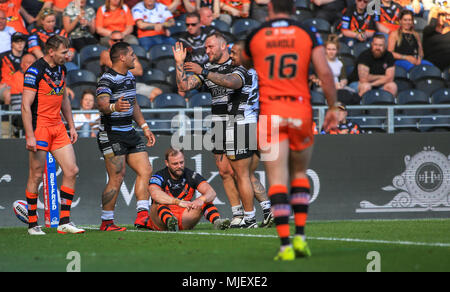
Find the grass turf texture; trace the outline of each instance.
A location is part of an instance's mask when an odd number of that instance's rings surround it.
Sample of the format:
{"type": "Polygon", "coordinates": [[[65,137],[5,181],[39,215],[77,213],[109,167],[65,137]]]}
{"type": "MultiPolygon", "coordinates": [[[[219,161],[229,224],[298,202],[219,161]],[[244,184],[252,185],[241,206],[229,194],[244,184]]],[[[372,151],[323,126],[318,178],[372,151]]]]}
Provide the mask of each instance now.
{"type": "Polygon", "coordinates": [[[306,229],[313,257],[289,262],[276,262],[272,260],[280,246],[275,228],[263,229],[217,231],[212,229],[212,225],[207,223],[200,224],[193,230],[176,233],[139,231],[129,225],[129,232],[98,232],[98,226],[87,227],[86,233],[78,235],[65,235],[57,234],[55,229],[44,228],[46,236],[29,236],[25,227],[21,228],[0,228],[0,271],[65,271],[71,259],[65,259],[70,251],[78,251],[81,257],[81,271],[130,271],[223,272],[352,271],[365,272],[370,260],[365,258],[370,251],[377,251],[381,257],[381,271],[450,271],[450,219],[440,220],[404,220],[309,222],[306,229]]]}

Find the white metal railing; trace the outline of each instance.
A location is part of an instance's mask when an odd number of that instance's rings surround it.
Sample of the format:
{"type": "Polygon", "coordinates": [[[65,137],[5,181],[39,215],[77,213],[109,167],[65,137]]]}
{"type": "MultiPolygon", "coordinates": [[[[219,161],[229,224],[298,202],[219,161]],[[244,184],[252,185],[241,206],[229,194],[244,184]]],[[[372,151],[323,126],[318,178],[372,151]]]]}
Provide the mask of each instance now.
{"type": "MultiPolygon", "coordinates": [[[[140,108],[151,128],[153,124],[155,132],[173,133],[175,131],[182,133],[189,131],[203,131],[207,129],[210,124],[210,120],[204,118],[211,114],[210,108],[178,108],[156,109],[148,109],[140,108]],[[171,114],[176,118],[166,119],[158,118],[158,114],[171,114]],[[155,119],[150,119],[148,115],[153,115],[155,119]],[[161,124],[166,125],[168,128],[160,127],[161,124]]],[[[385,129],[387,133],[391,134],[395,132],[395,119],[401,117],[415,118],[419,119],[432,117],[441,118],[450,118],[450,114],[414,115],[400,115],[395,111],[404,110],[440,110],[445,109],[450,111],[450,104],[442,104],[438,105],[357,105],[347,106],[347,110],[380,110],[385,111],[385,115],[368,115],[349,115],[348,119],[357,121],[363,119],[384,119],[385,123],[378,125],[381,129],[385,129]]],[[[313,108],[318,129],[322,128],[327,106],[313,106],[313,108]]],[[[0,110],[0,121],[4,115],[9,116],[10,122],[12,116],[21,115],[21,111],[10,111],[0,110]]],[[[91,110],[87,111],[79,110],[73,110],[73,114],[79,114],[84,113],[89,114],[98,113],[98,110],[91,110]]],[[[421,125],[424,126],[438,126],[450,128],[450,124],[444,123],[445,124],[421,125]]],[[[410,124],[405,126],[415,127],[419,125],[410,124]]],[[[0,137],[2,137],[2,130],[0,126],[0,137]]],[[[363,130],[365,125],[360,125],[363,130]]]]}

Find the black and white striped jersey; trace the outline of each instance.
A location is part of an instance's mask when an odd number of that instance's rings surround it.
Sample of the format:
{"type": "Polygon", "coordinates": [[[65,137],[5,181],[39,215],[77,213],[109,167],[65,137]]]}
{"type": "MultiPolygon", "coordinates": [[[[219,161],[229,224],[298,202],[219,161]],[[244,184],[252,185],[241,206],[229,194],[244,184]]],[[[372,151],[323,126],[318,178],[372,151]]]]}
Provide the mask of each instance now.
{"type": "Polygon", "coordinates": [[[136,101],[136,80],[132,73],[128,71],[127,75],[123,75],[109,68],[101,77],[98,82],[96,95],[98,96],[102,94],[106,94],[110,96],[110,103],[115,103],[119,98],[123,96],[124,100],[128,100],[131,105],[130,109],[126,112],[114,112],[110,114],[101,114],[100,130],[109,131],[119,131],[124,132],[133,130],[132,122],[133,118],[134,105],[136,101]]]}
{"type": "Polygon", "coordinates": [[[242,65],[239,72],[244,75],[240,78],[244,77],[244,84],[241,89],[237,90],[237,94],[234,94],[229,104],[229,115],[234,116],[234,118],[237,122],[239,124],[256,123],[258,119],[259,109],[259,100],[258,77],[256,72],[254,69],[246,70],[242,65]]]}

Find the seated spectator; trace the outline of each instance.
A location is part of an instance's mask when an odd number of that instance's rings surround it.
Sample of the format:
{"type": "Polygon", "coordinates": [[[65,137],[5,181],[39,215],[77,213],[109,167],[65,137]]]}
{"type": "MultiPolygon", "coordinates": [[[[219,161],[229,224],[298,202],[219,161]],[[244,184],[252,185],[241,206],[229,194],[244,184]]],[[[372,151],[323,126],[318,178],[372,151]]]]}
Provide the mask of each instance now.
{"type": "Polygon", "coordinates": [[[212,22],[215,18],[213,13],[211,9],[207,7],[201,7],[198,12],[200,16],[200,22],[203,27],[207,27],[211,26],[212,22]]]}
{"type": "Polygon", "coordinates": [[[220,9],[221,7],[221,14],[219,18],[221,20],[225,22],[230,25],[232,24],[235,19],[243,18],[247,18],[249,17],[250,7],[250,0],[233,1],[231,0],[221,0],[220,9]]]}
{"type": "Polygon", "coordinates": [[[138,38],[140,46],[144,47],[148,51],[153,45],[160,44],[174,45],[176,41],[171,37],[168,28],[174,26],[175,22],[172,14],[164,4],[159,3],[154,0],[145,0],[135,5],[132,12],[138,31],[138,38]]]}
{"type": "Polygon", "coordinates": [[[13,27],[16,32],[20,32],[24,34],[28,34],[28,32],[24,24],[24,21],[20,12],[24,10],[21,7],[21,0],[0,0],[0,10],[4,11],[6,16],[7,23],[6,26],[13,27]]]}
{"type": "MultiPolygon", "coordinates": [[[[98,114],[92,114],[85,113],[81,114],[74,114],[73,117],[75,127],[80,137],[85,138],[95,138],[99,127],[99,123],[100,115],[98,114]]],[[[80,110],[91,110],[95,109],[95,92],[88,89],[83,92],[80,103],[80,110]]]]}
{"type": "Polygon", "coordinates": [[[429,25],[424,29],[423,34],[423,42],[424,58],[429,61],[442,70],[447,69],[450,65],[450,7],[446,9],[442,8],[437,11],[433,11],[433,15],[430,15],[432,19],[429,25]]]}
{"type": "Polygon", "coordinates": [[[44,8],[49,8],[53,9],[56,13],[61,14],[62,14],[64,10],[69,4],[69,3],[73,1],[74,0],[44,0],[44,8]]]}
{"type": "Polygon", "coordinates": [[[342,11],[346,6],[346,5],[345,1],[339,0],[311,0],[311,1],[314,5],[315,17],[317,18],[321,18],[326,20],[332,25],[338,21],[342,16],[342,11]]]}
{"type": "Polygon", "coordinates": [[[361,53],[361,54],[358,58],[355,73],[356,71],[356,77],[359,82],[355,82],[349,85],[353,88],[357,89],[358,93],[361,97],[368,91],[372,89],[382,88],[384,90],[389,92],[396,97],[397,91],[397,86],[394,81],[395,73],[395,60],[391,52],[387,51],[386,46],[386,40],[384,34],[376,34],[373,38],[371,44],[371,48],[361,53]]]}
{"type": "Polygon", "coordinates": [[[337,130],[331,130],[327,132],[322,128],[321,133],[322,134],[360,134],[361,130],[359,125],[351,121],[347,120],[347,116],[348,114],[346,108],[346,106],[342,103],[338,102],[337,105],[338,110],[339,108],[338,115],[338,120],[339,122],[337,130]]]}
{"type": "Polygon", "coordinates": [[[44,46],[46,42],[51,36],[56,35],[67,37],[67,34],[65,30],[56,27],[56,15],[54,11],[50,8],[43,8],[39,13],[37,17],[36,24],[36,28],[33,29],[29,38],[28,39],[28,51],[33,54],[38,59],[44,56],[43,51],[44,46]]]}
{"type": "Polygon", "coordinates": [[[209,58],[207,54],[206,55],[205,42],[206,38],[211,34],[215,32],[215,29],[211,27],[202,27],[200,22],[200,18],[199,13],[195,12],[193,13],[188,13],[186,17],[186,23],[187,31],[179,35],[178,41],[182,42],[184,47],[187,49],[188,54],[186,58],[186,62],[195,62],[201,65],[205,64],[209,58]]]}
{"type": "Polygon", "coordinates": [[[192,12],[196,11],[196,1],[194,0],[158,0],[158,2],[165,5],[169,10],[172,14],[174,18],[175,18],[183,14],[192,12]]]}
{"type": "Polygon", "coordinates": [[[369,15],[366,10],[369,0],[356,0],[354,6],[346,9],[342,18],[341,22],[338,27],[341,31],[343,35],[342,40],[346,44],[351,47],[356,43],[370,41],[376,31],[376,24],[374,15],[369,15]]]}
{"type": "Polygon", "coordinates": [[[220,15],[220,5],[221,1],[219,0],[196,0],[196,8],[197,10],[200,14],[201,16],[200,10],[204,7],[208,8],[211,10],[213,19],[215,19],[219,17],[220,15]]]}
{"type": "Polygon", "coordinates": [[[21,33],[17,32],[11,38],[10,44],[11,42],[10,50],[1,54],[0,55],[0,103],[10,104],[10,91],[12,87],[16,86],[17,81],[14,80],[12,76],[18,71],[20,70],[21,62],[24,52],[26,44],[27,36],[21,33]]]}
{"type": "Polygon", "coordinates": [[[387,35],[391,32],[397,30],[399,27],[399,19],[402,8],[400,5],[391,0],[381,0],[380,11],[381,15],[377,15],[377,27],[378,31],[387,35]]]}
{"type": "Polygon", "coordinates": [[[87,0],[75,0],[68,5],[65,9],[63,15],[63,26],[69,37],[71,39],[72,45],[78,52],[85,46],[97,43],[97,39],[94,37],[95,31],[95,18],[96,14],[95,9],[86,5],[87,0]]]}
{"type": "Polygon", "coordinates": [[[250,14],[251,18],[256,20],[262,23],[265,22],[268,16],[268,11],[267,4],[271,1],[269,0],[253,0],[251,4],[250,14]]]}
{"type": "Polygon", "coordinates": [[[419,34],[414,29],[413,12],[405,9],[400,13],[400,28],[397,30],[390,33],[388,43],[388,49],[393,55],[396,60],[395,65],[402,67],[407,71],[416,65],[424,64],[431,65],[431,63],[423,59],[424,54],[419,34]]]}
{"type": "Polygon", "coordinates": [[[15,33],[15,29],[6,25],[7,24],[7,20],[6,15],[4,11],[0,10],[0,39],[2,40],[0,43],[0,54],[4,52],[9,51],[11,48],[11,36],[15,33]]]}
{"type": "Polygon", "coordinates": [[[130,8],[123,3],[123,0],[106,0],[104,5],[98,8],[96,18],[96,32],[101,36],[100,43],[104,46],[108,46],[110,36],[113,31],[118,31],[122,32],[123,36],[125,42],[132,44],[138,44],[137,38],[133,35],[134,23],[130,8]]]}
{"type": "Polygon", "coordinates": [[[424,11],[424,7],[422,3],[422,0],[397,0],[395,1],[405,9],[412,11],[415,16],[422,16],[424,11]]]}

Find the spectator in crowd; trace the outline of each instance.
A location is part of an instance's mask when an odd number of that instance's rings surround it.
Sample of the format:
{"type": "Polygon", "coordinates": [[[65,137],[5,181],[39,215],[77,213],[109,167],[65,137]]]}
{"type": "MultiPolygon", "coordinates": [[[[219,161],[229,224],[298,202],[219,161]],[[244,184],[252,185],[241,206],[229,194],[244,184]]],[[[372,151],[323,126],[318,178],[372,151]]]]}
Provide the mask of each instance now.
{"type": "MultiPolygon", "coordinates": [[[[93,114],[84,113],[80,114],[74,114],[73,116],[75,127],[78,133],[79,133],[79,137],[87,138],[92,137],[96,137],[97,131],[99,127],[99,123],[100,115],[98,114],[93,114]]],[[[80,103],[80,110],[91,110],[95,109],[95,92],[88,89],[83,92],[80,103]]]]}
{"type": "Polygon", "coordinates": [[[201,7],[198,12],[200,16],[200,22],[202,26],[207,27],[211,26],[212,22],[216,17],[214,17],[214,15],[211,9],[207,7],[201,7]]]}
{"type": "Polygon", "coordinates": [[[376,31],[375,15],[370,15],[366,10],[369,0],[356,0],[353,6],[345,10],[344,14],[342,18],[341,22],[338,27],[341,31],[343,35],[342,40],[345,43],[349,46],[352,46],[356,43],[370,41],[376,31]]]}
{"type": "Polygon", "coordinates": [[[268,9],[267,4],[271,1],[269,0],[253,0],[251,4],[250,13],[251,18],[256,20],[262,23],[266,21],[266,19],[268,16],[268,9]]]}
{"type": "Polygon", "coordinates": [[[175,22],[172,14],[164,4],[159,3],[154,0],[145,0],[134,6],[132,13],[138,29],[138,36],[139,44],[147,50],[149,50],[153,45],[160,44],[174,45],[176,41],[171,37],[168,28],[174,26],[175,22]]]}
{"type": "Polygon", "coordinates": [[[95,9],[86,5],[87,0],[74,0],[64,9],[63,18],[63,26],[65,30],[68,34],[72,42],[72,45],[78,52],[85,46],[97,43],[97,39],[94,37],[95,31],[95,18],[96,14],[95,9]]]}
{"type": "Polygon", "coordinates": [[[213,19],[215,19],[219,17],[220,15],[220,0],[196,0],[196,8],[199,13],[200,13],[200,10],[204,7],[208,8],[211,10],[213,19]]]}
{"type": "Polygon", "coordinates": [[[165,5],[169,10],[172,14],[174,18],[175,18],[183,14],[192,12],[196,11],[196,1],[194,0],[158,0],[158,2],[165,5]]]}
{"type": "Polygon", "coordinates": [[[416,65],[424,64],[431,65],[431,63],[423,59],[424,54],[419,34],[414,30],[413,11],[405,9],[400,13],[400,25],[399,29],[390,33],[388,43],[388,49],[393,55],[396,60],[395,65],[402,67],[407,71],[416,65]]]}
{"type": "Polygon", "coordinates": [[[445,9],[446,7],[446,3],[448,7],[448,1],[446,0],[422,0],[422,2],[424,9],[423,17],[428,20],[429,24],[432,18],[436,18],[436,14],[439,10],[443,8],[445,9]]]}
{"type": "Polygon", "coordinates": [[[338,122],[339,120],[338,128],[335,130],[325,131],[322,127],[321,134],[360,134],[361,130],[359,125],[351,121],[347,120],[347,116],[348,114],[346,108],[346,107],[343,103],[339,102],[337,102],[338,114],[338,122]]]}
{"type": "Polygon", "coordinates": [[[96,18],[96,32],[101,36],[100,43],[105,46],[108,46],[108,41],[113,31],[118,31],[122,32],[124,41],[130,44],[138,44],[137,38],[133,35],[134,23],[130,8],[124,4],[124,0],[106,0],[104,5],[98,8],[96,18]]]}
{"type": "Polygon", "coordinates": [[[315,17],[317,18],[321,18],[326,20],[332,25],[337,22],[341,18],[342,14],[342,10],[346,7],[346,1],[340,0],[311,0],[311,1],[314,5],[315,17]]]}
{"type": "Polygon", "coordinates": [[[430,24],[425,28],[423,32],[423,42],[424,58],[431,62],[442,70],[447,69],[450,65],[450,7],[445,9],[435,10],[431,16],[430,14],[431,20],[430,24]]]}
{"type": "Polygon", "coordinates": [[[4,11],[6,16],[7,23],[6,25],[15,29],[15,31],[20,32],[24,34],[28,34],[28,32],[24,24],[24,21],[22,17],[21,13],[24,13],[24,9],[21,6],[21,0],[0,0],[0,10],[4,11]]]}
{"type": "Polygon", "coordinates": [[[0,43],[0,54],[4,52],[9,51],[11,47],[11,36],[15,33],[15,29],[6,25],[7,24],[7,20],[5,12],[2,10],[0,10],[0,39],[2,40],[0,43]]]}
{"type": "Polygon", "coordinates": [[[247,18],[249,17],[250,7],[250,0],[242,0],[238,1],[226,0],[221,0],[221,14],[219,18],[223,21],[230,25],[231,25],[234,20],[240,18],[247,18]]]}
{"type": "Polygon", "coordinates": [[[56,27],[56,14],[54,10],[50,8],[43,8],[39,13],[37,17],[36,24],[36,28],[33,29],[29,38],[28,39],[28,49],[30,53],[34,54],[37,59],[38,59],[44,56],[43,49],[46,42],[51,36],[56,35],[67,37],[67,34],[65,30],[56,27]]]}
{"type": "Polygon", "coordinates": [[[187,31],[179,35],[178,41],[182,42],[184,47],[187,49],[188,55],[185,59],[189,62],[193,62],[197,63],[201,65],[205,64],[209,58],[207,54],[206,55],[205,42],[206,38],[211,34],[215,32],[215,29],[211,27],[202,27],[200,21],[200,15],[196,12],[186,14],[186,23],[187,31]]]}
{"type": "Polygon", "coordinates": [[[0,103],[10,104],[11,87],[17,86],[17,82],[13,77],[16,72],[20,70],[21,62],[24,52],[26,44],[27,36],[17,31],[11,38],[10,44],[11,42],[10,50],[1,54],[0,55],[0,103]]]}
{"type": "Polygon", "coordinates": [[[378,31],[387,35],[391,32],[396,30],[400,27],[399,22],[400,14],[402,7],[398,4],[391,0],[381,0],[380,13],[382,15],[377,15],[377,29],[378,31]]]}
{"type": "Polygon", "coordinates": [[[125,4],[131,9],[138,3],[142,1],[140,0],[124,0],[124,4],[125,4]]]}
{"type": "Polygon", "coordinates": [[[37,0],[39,1],[33,0],[22,0],[21,7],[21,12],[26,20],[27,23],[30,24],[34,22],[37,15],[42,8],[44,4],[43,0],[37,0]],[[25,16],[28,15],[29,17],[25,16]]]}
{"type": "Polygon", "coordinates": [[[424,7],[422,3],[422,0],[397,0],[395,1],[405,9],[412,11],[414,16],[419,16],[423,15],[424,9],[424,7]]]}
{"type": "Polygon", "coordinates": [[[69,3],[73,1],[74,0],[44,0],[44,8],[52,8],[56,13],[61,14],[62,14],[64,10],[69,4],[69,3]]]}
{"type": "Polygon", "coordinates": [[[360,81],[349,85],[357,91],[361,98],[368,90],[380,88],[391,93],[392,95],[396,96],[397,92],[397,86],[394,81],[395,73],[395,60],[391,52],[387,51],[386,46],[386,40],[384,34],[375,34],[371,43],[371,48],[365,51],[358,57],[356,70],[357,78],[360,81]]]}

